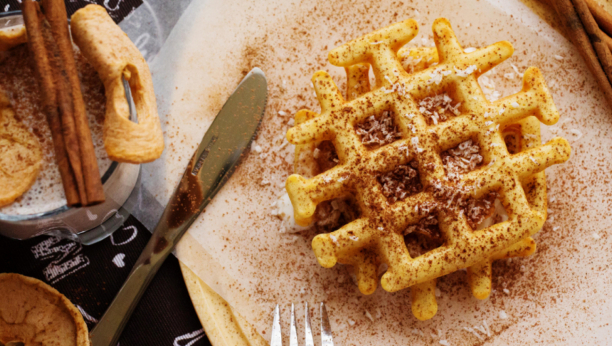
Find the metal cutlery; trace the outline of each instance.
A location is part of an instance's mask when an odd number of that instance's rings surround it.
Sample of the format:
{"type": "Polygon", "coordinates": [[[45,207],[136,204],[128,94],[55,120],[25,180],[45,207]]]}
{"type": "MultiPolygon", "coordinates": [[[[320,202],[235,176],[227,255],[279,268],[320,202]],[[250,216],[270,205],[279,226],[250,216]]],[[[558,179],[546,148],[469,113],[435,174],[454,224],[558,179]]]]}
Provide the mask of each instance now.
{"type": "Polygon", "coordinates": [[[115,346],[121,333],[139,300],[157,271],[183,235],[229,178],[239,163],[244,151],[249,147],[263,117],[267,99],[267,83],[264,73],[258,68],[253,68],[242,81],[223,107],[204,136],[201,143],[190,161],[180,182],[173,194],[151,238],[133,268],[123,286],[103,316],[90,334],[90,338],[92,346],[115,346]]]}
{"type": "MultiPolygon", "coordinates": [[[[334,346],[331,328],[325,305],[324,303],[320,303],[321,327],[321,346],[334,346]]],[[[282,334],[280,324],[280,315],[279,306],[276,305],[273,315],[273,321],[270,346],[282,346],[282,334]]],[[[312,333],[310,315],[308,307],[308,302],[305,305],[305,346],[314,346],[314,342],[312,333]]],[[[294,304],[291,304],[291,311],[290,332],[289,343],[290,346],[298,346],[297,328],[296,328],[294,304]]]]}

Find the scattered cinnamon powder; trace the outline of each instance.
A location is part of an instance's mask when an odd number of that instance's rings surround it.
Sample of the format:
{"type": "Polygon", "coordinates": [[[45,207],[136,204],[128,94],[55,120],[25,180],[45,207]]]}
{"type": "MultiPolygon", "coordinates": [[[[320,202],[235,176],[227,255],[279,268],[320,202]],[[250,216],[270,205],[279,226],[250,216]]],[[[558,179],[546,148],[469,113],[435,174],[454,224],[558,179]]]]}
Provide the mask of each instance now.
{"type": "MultiPolygon", "coordinates": [[[[498,193],[492,192],[479,199],[470,198],[461,205],[467,219],[469,226],[474,230],[487,218],[493,216],[495,209],[495,200],[498,196],[498,193]]],[[[496,214],[496,219],[492,221],[494,225],[500,221],[500,216],[496,214]]]]}
{"type": "Polygon", "coordinates": [[[319,170],[319,174],[328,170],[334,167],[338,164],[338,156],[336,151],[331,141],[322,141],[315,149],[313,155],[317,163],[319,170]]]}
{"type": "MultiPolygon", "coordinates": [[[[229,287],[233,292],[244,292],[257,307],[249,316],[260,332],[269,335],[270,315],[259,313],[272,304],[323,300],[327,301],[335,337],[352,345],[374,340],[380,344],[393,344],[400,340],[418,344],[437,344],[440,338],[430,337],[439,328],[451,344],[479,345],[486,343],[462,328],[480,324],[485,317],[490,325],[491,337],[481,336],[488,341],[528,342],[540,340],[563,343],[570,334],[549,332],[549,326],[559,322],[556,312],[564,312],[567,292],[582,292],[587,303],[573,299],[575,306],[566,319],[578,322],[591,311],[589,304],[595,302],[602,293],[600,287],[593,293],[582,290],[583,279],[606,271],[605,258],[597,258],[602,252],[588,249],[600,249],[607,234],[595,243],[586,232],[609,221],[601,211],[612,206],[609,184],[611,168],[610,161],[601,156],[609,145],[610,125],[609,116],[600,105],[606,103],[581,71],[582,61],[571,55],[560,63],[547,54],[552,50],[569,50],[546,42],[509,18],[502,26],[492,25],[496,35],[513,43],[519,52],[511,60],[522,72],[528,66],[538,66],[546,77],[562,117],[574,117],[574,122],[559,130],[559,135],[573,127],[589,130],[591,135],[604,140],[594,145],[586,135],[580,144],[572,144],[574,152],[569,162],[547,172],[549,196],[557,199],[548,207],[555,211],[555,221],[545,223],[544,229],[535,236],[538,248],[535,256],[493,262],[493,293],[488,300],[476,303],[471,296],[465,273],[460,271],[437,279],[441,297],[438,304],[453,304],[453,309],[440,309],[436,318],[425,324],[409,317],[410,289],[390,294],[380,289],[372,296],[365,297],[358,293],[344,266],[338,264],[332,269],[322,269],[315,260],[310,246],[315,230],[289,236],[273,236],[280,222],[255,207],[240,209],[240,226],[216,231],[219,240],[231,253],[232,262],[238,270],[233,272],[249,278],[248,282],[229,287]],[[564,275],[575,268],[578,256],[583,275],[564,275]],[[542,308],[552,313],[550,321],[541,321],[542,308]],[[363,318],[364,308],[373,313],[375,321],[363,318]],[[299,239],[289,246],[277,246],[295,237],[299,239]],[[512,294],[506,295],[500,291],[505,284],[512,294]],[[494,318],[503,310],[505,318],[501,320],[494,318]],[[598,190],[584,189],[586,185],[597,186],[598,190]],[[573,198],[580,193],[585,199],[573,198]],[[587,228],[583,223],[589,215],[587,228]],[[379,318],[376,309],[383,311],[379,318]],[[579,247],[575,239],[582,239],[579,247]]],[[[313,72],[320,69],[329,70],[340,90],[346,91],[344,69],[329,69],[326,58],[328,51],[338,45],[396,21],[416,16],[422,26],[419,35],[411,44],[421,45],[421,39],[428,38],[424,46],[433,46],[429,23],[449,6],[448,2],[418,3],[379,2],[374,12],[370,2],[314,2],[300,5],[299,10],[286,15],[276,10],[272,28],[252,35],[246,42],[257,49],[249,58],[228,60],[228,68],[259,65],[269,77],[270,98],[266,118],[257,141],[264,144],[286,133],[286,118],[278,115],[279,109],[291,114],[305,108],[316,111],[318,106],[310,81],[313,72]]],[[[270,154],[266,157],[253,155],[238,170],[232,179],[245,183],[235,190],[245,199],[240,202],[255,206],[272,202],[285,178],[294,171],[292,166],[270,154]],[[272,182],[273,189],[263,191],[258,183],[264,177],[272,182]]],[[[506,62],[480,78],[482,88],[489,99],[503,97],[522,85],[519,78],[503,79],[504,74],[513,70],[506,62]]],[[[490,29],[473,20],[453,22],[464,47],[481,47],[492,42],[492,37],[481,34],[490,29]]],[[[468,18],[458,4],[454,8],[462,18],[468,18]]],[[[221,84],[233,89],[237,80],[221,84]]],[[[542,126],[544,139],[552,137],[542,126]]],[[[478,8],[490,6],[481,0],[478,8]]],[[[250,306],[242,308],[248,315],[250,306]]]]}
{"type": "MultiPolygon", "coordinates": [[[[31,57],[26,45],[20,45],[4,53],[0,69],[0,78],[3,90],[9,95],[18,120],[22,122],[39,140],[43,153],[42,168],[37,180],[30,190],[14,203],[1,209],[0,213],[21,215],[42,212],[60,207],[65,204],[61,181],[54,157],[50,131],[40,104],[38,86],[32,66],[31,57]]],[[[103,176],[111,163],[106,154],[103,144],[102,130],[105,112],[105,98],[103,85],[96,71],[86,61],[75,46],[76,59],[91,132],[100,172],[103,176]]]]}
{"type": "Polygon", "coordinates": [[[447,150],[441,153],[441,157],[449,179],[455,181],[461,179],[462,174],[472,171],[482,164],[484,158],[480,154],[480,148],[478,144],[470,139],[455,147],[447,150]]]}
{"type": "Polygon", "coordinates": [[[369,149],[379,147],[393,142],[401,138],[401,133],[397,128],[393,121],[393,111],[384,111],[378,118],[373,115],[369,117],[363,122],[357,125],[356,131],[359,136],[360,134],[362,143],[369,149]]]}
{"type": "Polygon", "coordinates": [[[502,135],[508,151],[511,154],[515,154],[519,152],[522,146],[522,137],[521,126],[518,124],[514,124],[504,129],[502,135]]]}
{"type": "Polygon", "coordinates": [[[462,104],[458,102],[453,105],[453,99],[446,93],[433,96],[425,98],[419,102],[419,110],[423,115],[429,125],[436,125],[441,122],[447,121],[450,117],[455,116],[460,114],[459,108],[462,104]]]}
{"type": "MultiPolygon", "coordinates": [[[[436,213],[439,206],[444,207],[444,203],[436,205],[424,205],[419,209],[427,215],[420,219],[418,223],[409,226],[404,230],[405,242],[410,254],[413,258],[421,255],[440,246],[444,243],[444,238],[440,230],[436,213]]],[[[495,199],[498,198],[498,193],[492,192],[479,199],[469,198],[454,198],[454,202],[453,206],[459,206],[465,216],[470,227],[474,230],[488,218],[493,217],[491,224],[495,224],[501,221],[501,216],[495,213],[495,199]]]]}
{"type": "Polygon", "coordinates": [[[415,161],[411,161],[408,165],[398,165],[394,170],[386,173],[378,178],[379,183],[382,185],[382,191],[385,196],[388,199],[389,203],[393,203],[399,200],[402,200],[409,196],[417,193],[423,190],[423,187],[420,180],[418,172],[418,163],[415,161]]]}
{"type": "Polygon", "coordinates": [[[440,231],[434,215],[430,218],[425,218],[423,224],[419,223],[419,230],[408,234],[405,237],[405,243],[409,253],[412,258],[418,257],[434,249],[439,247],[444,243],[440,235],[440,231]],[[435,224],[426,224],[429,222],[434,222],[435,219],[435,224]]]}
{"type": "Polygon", "coordinates": [[[436,213],[436,207],[434,206],[425,205],[421,209],[428,215],[418,220],[420,221],[416,224],[408,226],[404,232],[403,232],[406,245],[411,256],[414,258],[419,256],[442,245],[444,241],[442,234],[440,230],[436,213]]]}
{"type": "Polygon", "coordinates": [[[316,225],[319,232],[328,232],[339,228],[349,223],[358,218],[360,215],[358,207],[352,198],[338,198],[333,200],[323,202],[318,205],[315,213],[316,225]]]}

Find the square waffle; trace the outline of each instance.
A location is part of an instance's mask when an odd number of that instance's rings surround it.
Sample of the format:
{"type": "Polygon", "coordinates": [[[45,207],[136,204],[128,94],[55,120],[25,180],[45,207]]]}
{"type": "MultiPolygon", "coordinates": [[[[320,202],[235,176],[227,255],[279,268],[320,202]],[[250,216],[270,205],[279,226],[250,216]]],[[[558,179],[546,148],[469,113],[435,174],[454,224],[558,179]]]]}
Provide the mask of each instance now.
{"type": "Polygon", "coordinates": [[[317,235],[311,244],[319,263],[328,269],[338,262],[354,265],[359,287],[364,294],[373,293],[377,286],[377,269],[382,262],[388,267],[381,280],[382,289],[393,292],[412,286],[413,314],[423,320],[433,317],[437,310],[434,292],[436,278],[466,267],[473,293],[479,299],[487,298],[491,288],[491,260],[533,253],[536,245],[530,237],[541,228],[546,218],[545,167],[568,160],[571,149],[565,139],[556,138],[540,146],[539,121],[550,126],[558,121],[559,115],[539,69],[532,67],[525,72],[522,91],[494,102],[486,100],[477,78],[512,55],[513,47],[509,42],[500,42],[469,53],[462,49],[447,19],[441,18],[432,24],[436,49],[418,49],[398,54],[398,50],[416,36],[419,27],[413,19],[397,23],[352,41],[331,51],[328,59],[333,65],[347,67],[349,100],[345,100],[329,75],[322,71],[314,73],[313,82],[321,108],[320,114],[305,110],[296,114],[296,126],[288,131],[287,139],[298,146],[296,152],[322,141],[332,141],[340,162],[334,167],[309,179],[296,174],[287,179],[286,188],[293,205],[296,222],[304,226],[311,222],[318,204],[350,193],[356,198],[361,216],[332,233],[317,235]],[[494,192],[508,215],[508,220],[481,229],[471,227],[462,204],[469,200],[478,200],[494,192]],[[411,256],[404,239],[406,229],[432,214],[433,210],[439,226],[441,245],[416,256],[411,256]],[[391,202],[385,195],[379,177],[409,163],[417,170],[421,188],[418,192],[391,202]],[[452,179],[445,169],[440,154],[472,139],[480,149],[482,166],[452,179]],[[390,114],[399,136],[374,148],[365,146],[357,126],[383,112],[390,114]],[[462,103],[456,114],[445,121],[428,122],[418,101],[449,91],[462,103]],[[516,153],[510,154],[503,137],[504,131],[518,126],[522,135],[529,134],[516,153]],[[401,56],[408,54],[437,56],[438,63],[430,62],[410,71],[403,68],[401,56]],[[370,64],[377,80],[376,88],[370,92],[368,83],[363,82],[370,64]]]}

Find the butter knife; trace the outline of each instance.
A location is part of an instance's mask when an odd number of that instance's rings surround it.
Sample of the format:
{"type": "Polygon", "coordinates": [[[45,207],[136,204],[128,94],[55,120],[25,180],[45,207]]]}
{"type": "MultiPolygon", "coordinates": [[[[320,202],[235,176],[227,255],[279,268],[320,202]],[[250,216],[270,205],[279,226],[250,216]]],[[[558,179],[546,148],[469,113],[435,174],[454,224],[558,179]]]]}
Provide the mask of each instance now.
{"type": "Polygon", "coordinates": [[[148,243],[135,264],[126,281],[109,307],[94,329],[89,333],[92,346],[115,346],[122,331],[148,285],[164,261],[186,231],[230,177],[243,156],[244,151],[249,147],[263,117],[267,99],[267,83],[264,73],[258,68],[254,68],[245,77],[220,111],[204,136],[202,141],[189,163],[184,173],[148,243]]]}

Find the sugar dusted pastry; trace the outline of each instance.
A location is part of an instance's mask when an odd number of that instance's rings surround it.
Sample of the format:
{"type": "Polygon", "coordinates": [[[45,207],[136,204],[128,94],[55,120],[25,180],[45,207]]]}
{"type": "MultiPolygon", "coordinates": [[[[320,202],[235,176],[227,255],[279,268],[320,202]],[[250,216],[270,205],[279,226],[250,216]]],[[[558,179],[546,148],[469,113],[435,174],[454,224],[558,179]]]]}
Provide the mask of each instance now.
{"type": "Polygon", "coordinates": [[[89,5],[74,13],[71,19],[71,28],[73,39],[89,62],[94,66],[105,86],[106,99],[106,114],[104,126],[104,142],[107,153],[111,159],[120,162],[143,163],[152,161],[160,157],[164,148],[164,142],[158,115],[152,79],[147,63],[135,46],[127,36],[113,21],[102,6],[89,5]],[[122,78],[129,82],[138,117],[138,124],[129,120],[129,109],[126,99],[122,78]]]}
{"type": "Polygon", "coordinates": [[[566,139],[556,138],[541,146],[538,122],[550,125],[558,121],[559,115],[540,71],[532,66],[525,73],[521,92],[490,103],[478,85],[478,77],[512,55],[513,46],[504,41],[466,54],[461,47],[447,19],[441,18],[432,24],[437,50],[423,49],[408,52],[415,60],[435,54],[438,64],[427,58],[412,65],[410,70],[402,66],[405,50],[398,58],[398,50],[416,36],[419,27],[414,19],[397,23],[350,42],[329,52],[329,59],[332,64],[345,67],[349,77],[346,101],[327,73],[320,71],[314,74],[313,82],[321,108],[321,115],[307,110],[296,113],[296,126],[288,131],[287,139],[296,146],[296,163],[310,150],[320,150],[321,143],[330,143],[336,161],[310,178],[295,174],[287,179],[286,188],[294,208],[295,221],[305,226],[314,220],[318,207],[327,201],[348,197],[354,199],[360,215],[333,232],[316,236],[311,245],[319,263],[328,268],[339,262],[354,266],[360,292],[371,295],[377,287],[377,271],[382,263],[388,267],[381,280],[382,287],[391,293],[412,286],[412,311],[422,321],[436,314],[435,279],[466,267],[473,294],[480,299],[487,298],[491,289],[491,262],[496,259],[528,255],[535,251],[535,242],[530,237],[542,227],[547,215],[544,168],[568,160],[571,150],[566,139]],[[371,64],[378,84],[371,92],[367,75],[371,64]]]}
{"type": "Polygon", "coordinates": [[[9,98],[2,92],[0,92],[0,207],[10,204],[26,192],[34,183],[41,168],[42,157],[42,153],[40,145],[37,139],[24,125],[17,121],[14,110],[11,106],[9,98]]]}
{"type": "Polygon", "coordinates": [[[78,309],[63,295],[55,289],[40,280],[11,273],[0,273],[0,331],[0,344],[7,345],[51,345],[74,346],[86,346],[90,345],[87,325],[78,309]]]}

